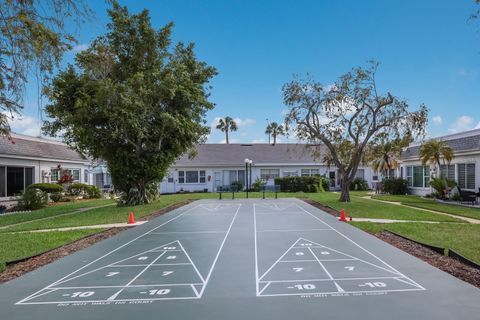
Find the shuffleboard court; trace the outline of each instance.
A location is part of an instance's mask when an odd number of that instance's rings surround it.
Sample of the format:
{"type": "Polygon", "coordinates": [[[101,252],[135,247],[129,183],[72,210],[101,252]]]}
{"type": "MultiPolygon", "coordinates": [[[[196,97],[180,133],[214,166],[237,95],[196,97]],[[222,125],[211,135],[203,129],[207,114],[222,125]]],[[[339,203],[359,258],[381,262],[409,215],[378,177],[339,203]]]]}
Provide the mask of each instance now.
{"type": "Polygon", "coordinates": [[[437,269],[297,199],[204,200],[197,201],[167,214],[0,286],[0,319],[29,319],[33,317],[55,319],[131,319],[135,317],[170,319],[276,319],[280,320],[301,319],[476,319],[480,313],[480,290],[437,269]]]}

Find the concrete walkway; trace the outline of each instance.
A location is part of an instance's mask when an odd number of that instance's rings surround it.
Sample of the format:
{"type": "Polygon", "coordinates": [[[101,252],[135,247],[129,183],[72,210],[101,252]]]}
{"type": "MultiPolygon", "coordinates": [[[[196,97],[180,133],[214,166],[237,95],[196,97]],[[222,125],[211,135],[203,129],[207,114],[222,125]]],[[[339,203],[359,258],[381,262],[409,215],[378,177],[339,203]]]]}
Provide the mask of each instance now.
{"type": "MultiPolygon", "coordinates": [[[[430,224],[447,223],[447,222],[432,221],[427,221],[407,220],[401,220],[387,219],[367,218],[353,218],[352,222],[366,222],[383,223],[387,223],[385,224],[392,223],[426,223],[430,224]]],[[[456,223],[454,222],[448,222],[449,223],[456,223]]]]}
{"type": "Polygon", "coordinates": [[[106,229],[113,228],[134,227],[145,223],[148,221],[138,221],[132,224],[124,223],[103,224],[97,225],[78,226],[76,227],[71,227],[55,228],[51,229],[31,230],[26,231],[10,232],[13,233],[39,233],[43,232],[60,231],[83,230],[81,229],[106,229]]]}
{"type": "MultiPolygon", "coordinates": [[[[362,198],[384,203],[401,206],[418,210],[432,213],[446,216],[459,219],[473,224],[480,224],[480,220],[472,218],[456,215],[446,213],[427,209],[406,205],[402,203],[396,202],[387,201],[375,199],[370,196],[364,196],[360,198],[362,198]]],[[[407,221],[410,222],[419,222],[417,221],[407,221]]],[[[396,220],[399,221],[401,220],[396,220]]]]}

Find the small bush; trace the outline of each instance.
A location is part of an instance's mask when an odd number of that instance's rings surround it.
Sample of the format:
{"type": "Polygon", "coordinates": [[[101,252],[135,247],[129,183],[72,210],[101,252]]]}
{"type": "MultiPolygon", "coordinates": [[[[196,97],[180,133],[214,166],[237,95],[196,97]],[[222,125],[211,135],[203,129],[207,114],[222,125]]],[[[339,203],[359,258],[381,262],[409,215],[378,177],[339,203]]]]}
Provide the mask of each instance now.
{"type": "Polygon", "coordinates": [[[88,199],[101,198],[102,195],[100,190],[95,186],[93,185],[89,185],[82,183],[74,183],[74,184],[69,185],[67,190],[69,195],[78,197],[81,196],[88,199]]]}
{"type": "Polygon", "coordinates": [[[18,203],[18,206],[26,210],[36,210],[45,207],[48,203],[48,197],[47,193],[39,189],[33,188],[28,188],[22,195],[18,203]]]}
{"type": "Polygon", "coordinates": [[[446,193],[447,185],[449,190],[451,190],[456,187],[456,183],[454,180],[441,178],[436,178],[432,177],[430,181],[430,185],[436,192],[437,197],[442,198],[442,199],[446,198],[446,193]]]}
{"type": "Polygon", "coordinates": [[[0,273],[4,271],[6,269],[6,265],[5,262],[1,261],[0,262],[0,273]]]}
{"type": "Polygon", "coordinates": [[[243,184],[239,181],[233,181],[231,184],[232,189],[236,191],[239,191],[243,189],[243,184]]]}
{"type": "Polygon", "coordinates": [[[284,177],[275,179],[275,184],[280,186],[280,190],[283,192],[304,192],[308,193],[323,192],[325,191],[322,185],[323,178],[319,176],[305,176],[301,177],[284,177]]]}
{"type": "Polygon", "coordinates": [[[54,202],[56,203],[62,200],[63,198],[63,197],[62,193],[58,192],[50,194],[50,199],[54,202]]]}
{"type": "Polygon", "coordinates": [[[321,185],[324,191],[329,191],[330,189],[330,180],[328,178],[322,177],[321,178],[321,185]]]}
{"type": "Polygon", "coordinates": [[[252,186],[251,186],[253,191],[257,192],[261,191],[263,187],[265,184],[265,182],[258,178],[253,182],[252,186]]]}
{"type": "Polygon", "coordinates": [[[369,190],[368,182],[364,179],[360,177],[356,177],[350,184],[350,190],[360,191],[364,191],[369,190]]]}
{"type": "Polygon", "coordinates": [[[29,189],[39,189],[47,193],[63,192],[64,190],[62,186],[58,184],[52,183],[35,183],[37,184],[33,184],[27,187],[27,191],[29,189]]]}
{"type": "Polygon", "coordinates": [[[388,193],[392,195],[403,195],[408,194],[408,181],[404,179],[400,178],[388,178],[382,181],[383,191],[383,192],[388,193]]]}

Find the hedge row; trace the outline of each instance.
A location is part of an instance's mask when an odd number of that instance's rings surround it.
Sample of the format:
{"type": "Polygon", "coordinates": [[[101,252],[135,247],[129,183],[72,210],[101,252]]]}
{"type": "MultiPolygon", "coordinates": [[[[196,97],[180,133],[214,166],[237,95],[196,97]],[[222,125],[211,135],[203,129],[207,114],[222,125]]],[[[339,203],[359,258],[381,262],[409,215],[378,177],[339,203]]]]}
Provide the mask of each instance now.
{"type": "Polygon", "coordinates": [[[323,178],[319,176],[303,176],[301,177],[289,177],[275,178],[275,185],[279,185],[282,192],[309,192],[307,193],[323,192],[325,191],[324,187],[323,178]]]}

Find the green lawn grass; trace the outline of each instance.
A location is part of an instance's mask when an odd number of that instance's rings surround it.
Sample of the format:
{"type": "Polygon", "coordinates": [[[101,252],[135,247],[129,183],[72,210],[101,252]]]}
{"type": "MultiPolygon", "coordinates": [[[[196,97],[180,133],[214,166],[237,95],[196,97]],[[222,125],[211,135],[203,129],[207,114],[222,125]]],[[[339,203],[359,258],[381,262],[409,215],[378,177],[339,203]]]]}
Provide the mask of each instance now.
{"type": "Polygon", "coordinates": [[[480,225],[470,224],[454,224],[442,223],[438,224],[416,223],[400,223],[382,224],[367,222],[352,222],[353,225],[365,231],[372,233],[377,233],[383,230],[388,230],[402,235],[409,238],[425,243],[433,245],[452,249],[464,256],[480,264],[480,225]]]}
{"type": "Polygon", "coordinates": [[[363,193],[352,193],[351,199],[351,203],[343,203],[338,201],[339,193],[328,192],[324,193],[310,194],[310,198],[320,203],[328,206],[338,211],[344,208],[348,216],[352,216],[354,218],[374,218],[385,219],[404,220],[427,221],[454,222],[462,222],[462,220],[437,214],[423,211],[412,208],[404,207],[392,204],[383,203],[376,201],[359,197],[363,193]]]}
{"type": "Polygon", "coordinates": [[[20,233],[0,234],[0,273],[5,266],[5,262],[19,259],[27,257],[47,251],[75,241],[83,237],[103,231],[102,229],[88,229],[84,230],[64,231],[63,232],[55,231],[50,232],[28,233],[20,233]]]}
{"type": "MultiPolygon", "coordinates": [[[[189,199],[214,199],[218,198],[218,194],[214,193],[186,193],[184,194],[162,195],[159,201],[146,205],[129,207],[122,207],[110,206],[91,210],[72,215],[64,216],[60,215],[51,219],[32,222],[10,227],[11,228],[0,229],[0,232],[22,231],[68,227],[126,222],[130,211],[133,211],[136,217],[139,218],[153,213],[167,206],[189,199]]],[[[362,193],[352,193],[352,201],[349,203],[341,203],[338,201],[339,193],[327,192],[325,193],[308,194],[302,193],[279,193],[278,197],[307,197],[338,210],[345,208],[347,214],[354,217],[425,221],[458,222],[462,220],[436,214],[390,204],[385,204],[359,197],[362,193]]],[[[261,198],[263,194],[259,192],[249,193],[250,198],[261,198]]],[[[237,199],[245,198],[247,193],[242,192],[235,195],[237,199]]],[[[224,199],[228,199],[232,196],[228,193],[224,195],[224,199]]],[[[268,198],[272,198],[273,194],[267,194],[268,198]]]]}
{"type": "Polygon", "coordinates": [[[42,209],[41,209],[26,213],[22,213],[7,215],[0,215],[0,226],[5,226],[22,222],[45,218],[72,212],[76,211],[82,208],[88,208],[98,206],[106,205],[115,203],[114,201],[109,199],[97,199],[93,200],[83,200],[71,203],[63,203],[51,205],[42,209]]]}
{"type": "Polygon", "coordinates": [[[376,195],[372,197],[379,200],[395,202],[399,202],[405,205],[420,208],[436,211],[472,218],[480,220],[480,209],[449,204],[439,203],[432,199],[428,199],[422,198],[418,196],[408,195],[396,195],[392,196],[388,195],[376,195]]]}

